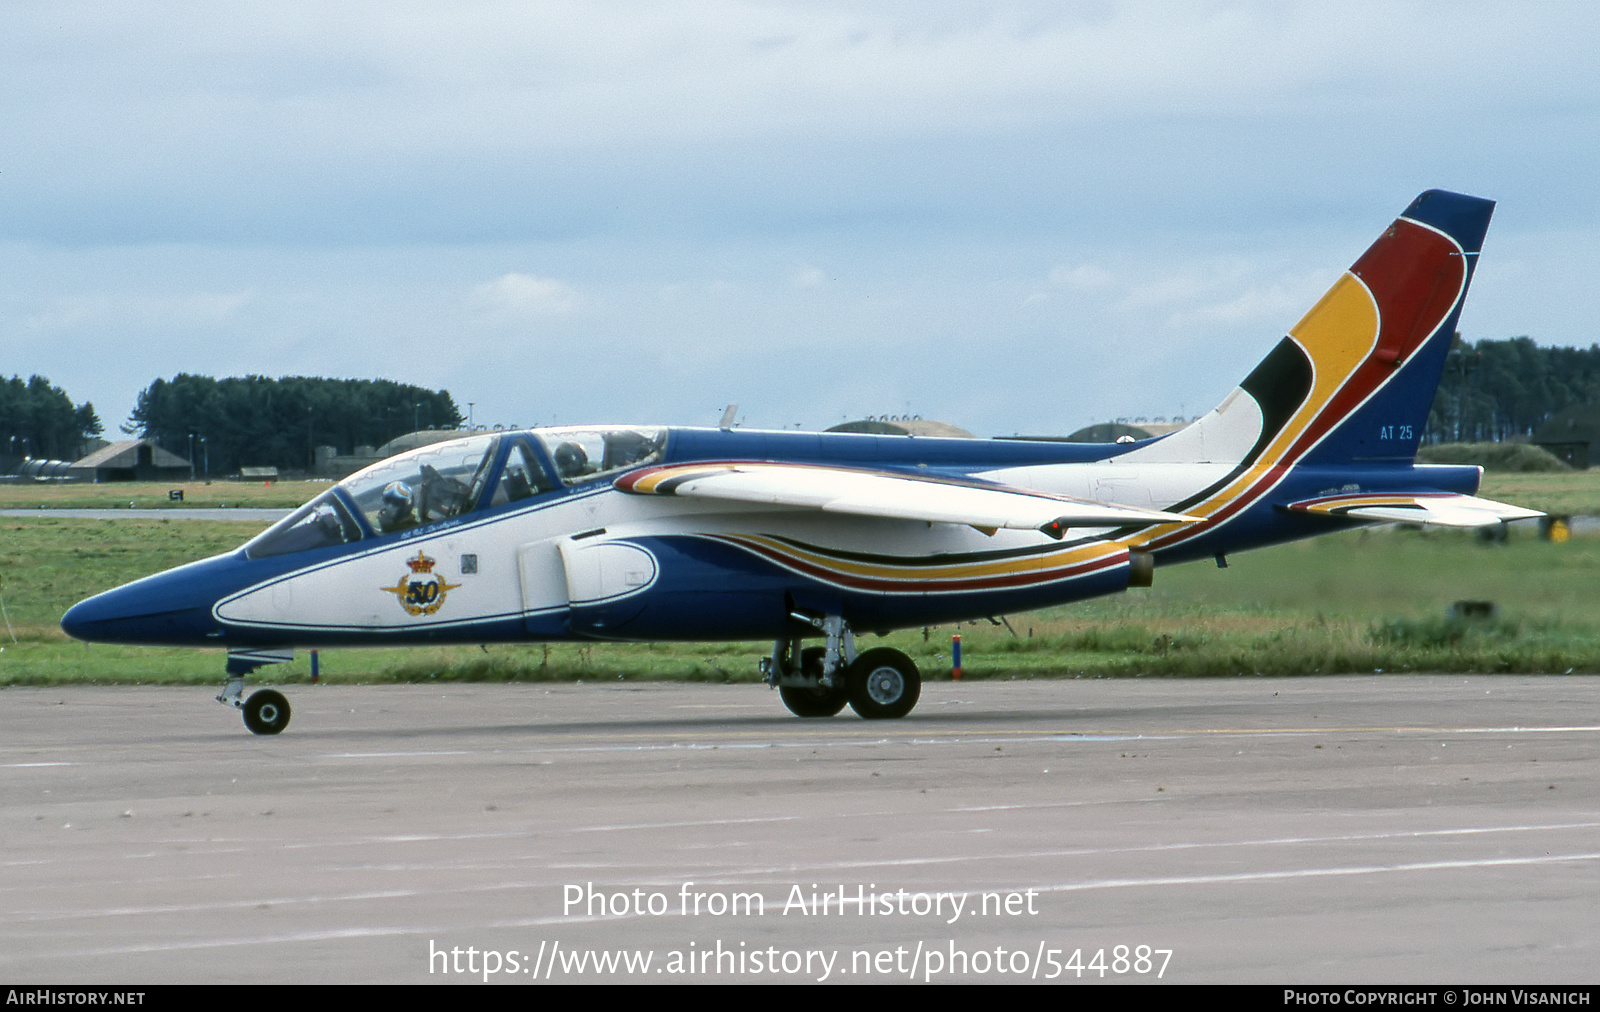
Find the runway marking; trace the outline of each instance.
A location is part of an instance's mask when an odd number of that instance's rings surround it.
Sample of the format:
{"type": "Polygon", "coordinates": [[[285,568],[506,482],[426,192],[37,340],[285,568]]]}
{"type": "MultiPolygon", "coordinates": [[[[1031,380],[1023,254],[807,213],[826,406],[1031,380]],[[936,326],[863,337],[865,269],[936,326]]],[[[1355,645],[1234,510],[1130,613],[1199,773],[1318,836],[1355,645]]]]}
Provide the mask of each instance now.
{"type": "Polygon", "coordinates": [[[1453,734],[1590,732],[1600,731],[1600,725],[1589,726],[1499,727],[1469,728],[1450,728],[1419,726],[1379,727],[1342,727],[1263,729],[1205,729],[1169,732],[1172,734],[1217,735],[1239,735],[1270,734],[1298,735],[1316,733],[1347,733],[1370,732],[1453,734]]]}
{"type": "MultiPolygon", "coordinates": [[[[281,943],[334,941],[344,939],[363,938],[459,931],[460,927],[409,926],[401,927],[341,928],[228,938],[211,938],[51,953],[54,957],[71,959],[245,946],[281,943]]],[[[0,952],[0,962],[15,961],[21,957],[10,957],[0,952]]]]}
{"type": "MultiPolygon", "coordinates": [[[[378,899],[404,899],[427,894],[412,890],[387,890],[350,894],[295,897],[258,898],[249,900],[224,901],[208,903],[160,905],[112,908],[86,913],[82,912],[62,913],[53,911],[20,916],[22,922],[29,923],[72,919],[84,917],[143,916],[216,910],[245,909],[266,906],[283,906],[329,902],[348,902],[378,899]]],[[[504,883],[493,886],[482,886],[477,889],[506,888],[504,883]]]]}
{"type": "MultiPolygon", "coordinates": [[[[1567,830],[1600,829],[1600,821],[1562,823],[1463,827],[1424,830],[1402,830],[1316,836],[1274,837],[1206,842],[1178,842],[1110,847],[1084,847],[974,855],[828,862],[724,871],[723,875],[744,875],[797,870],[961,863],[976,860],[1026,859],[1243,847],[1280,846],[1567,830]]],[[[360,847],[386,843],[441,843],[512,838],[553,838],[587,833],[684,828],[723,825],[762,824],[805,820],[816,821],[817,816],[788,815],[714,820],[689,820],[516,829],[469,833],[397,834],[352,837],[333,840],[287,841],[275,845],[284,850],[360,847]]],[[[943,810],[953,814],[975,814],[993,811],[1041,810],[1094,806],[1104,801],[1069,801],[1030,805],[961,806],[943,810]]],[[[212,855],[243,852],[246,848],[216,846],[220,844],[255,842],[236,838],[217,837],[163,841],[173,843],[210,844],[206,849],[183,853],[212,855]]],[[[833,814],[832,819],[894,818],[895,812],[873,811],[833,814]]],[[[24,861],[0,862],[0,866],[59,863],[58,859],[33,859],[24,861]]],[[[148,859],[174,856],[157,851],[123,856],[127,859],[148,859]]],[[[1161,798],[1136,798],[1131,803],[1162,803],[1161,798]]],[[[73,856],[68,862],[83,860],[73,856]]]]}
{"type": "MultiPolygon", "coordinates": [[[[66,913],[52,912],[23,917],[23,923],[115,916],[142,916],[329,902],[354,902],[372,899],[407,899],[429,895],[549,889],[550,882],[503,881],[445,889],[421,890],[390,890],[319,896],[262,898],[212,903],[113,908],[99,911],[66,913]]],[[[358,937],[368,933],[379,935],[459,930],[459,926],[448,928],[404,927],[369,929],[329,929],[317,932],[284,934],[251,938],[185,940],[150,946],[142,945],[58,953],[67,957],[124,954],[181,949],[252,944],[277,941],[311,941],[347,937],[358,937]]],[[[490,927],[578,924],[623,919],[628,916],[591,917],[582,915],[554,915],[545,917],[490,923],[490,927]]],[[[7,961],[8,955],[0,950],[0,962],[7,961]]]]}
{"type": "Polygon", "coordinates": [[[1170,729],[1142,732],[1093,731],[1067,732],[1009,731],[991,728],[972,734],[929,734],[926,728],[892,732],[874,728],[871,737],[838,737],[852,732],[823,732],[827,737],[749,741],[765,732],[724,731],[702,740],[685,740],[680,732],[622,732],[591,736],[606,739],[677,739],[659,744],[547,744],[521,748],[322,754],[315,758],[374,758],[624,752],[741,750],[857,747],[875,745],[920,745],[937,746],[993,744],[998,742],[1097,743],[1128,741],[1162,741],[1205,736],[1236,736],[1257,737],[1344,734],[1544,734],[1600,731],[1600,725],[1450,728],[1419,726],[1361,726],[1265,728],[1170,729]]]}
{"type": "MultiPolygon", "coordinates": [[[[1037,804],[1017,804],[957,807],[945,809],[946,812],[957,813],[966,813],[992,811],[1010,811],[1014,810],[1067,808],[1103,804],[1101,800],[1086,800],[1082,801],[1056,802],[1037,804]]],[[[1149,797],[1128,800],[1142,802],[1159,801],[1164,799],[1149,797]]]]}
{"type": "Polygon", "coordinates": [[[1116,879],[1031,887],[1041,892],[1072,892],[1098,889],[1176,885],[1232,884],[1248,882],[1321,877],[1337,877],[1417,871],[1457,870],[1509,866],[1533,866],[1557,863],[1600,860],[1600,852],[1535,857],[1417,862],[1392,865],[1350,866],[1265,872],[1245,872],[1229,874],[1155,877],[1146,879],[1116,879]]]}
{"type": "MultiPolygon", "coordinates": [[[[1494,733],[1563,733],[1600,731],[1600,725],[1451,727],[1421,725],[1316,726],[1280,727],[1165,728],[1140,730],[1116,729],[1056,730],[985,728],[970,733],[998,737],[1074,740],[1093,739],[1097,736],[1126,737],[1201,735],[1294,735],[1365,732],[1463,734],[1494,733]]],[[[968,734],[958,731],[941,732],[906,721],[913,726],[898,728],[871,727],[858,729],[812,724],[806,730],[816,737],[784,740],[784,744],[812,744],[817,738],[850,735],[849,742],[868,741],[882,743],[911,739],[937,743],[971,740],[968,734]]],[[[646,738],[687,738],[691,733],[671,730],[630,731],[620,730],[609,732],[586,732],[571,736],[613,739],[646,738]]],[[[770,731],[730,730],[699,733],[736,739],[745,739],[769,735],[770,731]]],[[[785,729],[787,734],[806,733],[785,729]]]]}
{"type": "MultiPolygon", "coordinates": [[[[1479,826],[1299,837],[1274,837],[1212,842],[1181,842],[1105,848],[1090,847],[893,859],[880,859],[722,868],[704,867],[693,873],[710,885],[755,877],[872,868],[895,868],[1107,855],[1271,846],[1302,845],[1600,828],[1600,821],[1502,826],[1479,826]]],[[[1391,865],[1360,865],[1268,871],[1094,880],[1033,887],[1043,891],[1062,892],[1106,888],[1192,884],[1216,884],[1292,878],[1345,876],[1409,871],[1458,870],[1482,867],[1535,865],[1600,859],[1600,852],[1530,857],[1500,857],[1414,862],[1391,865]]],[[[406,899],[429,895],[470,893],[514,889],[549,889],[552,882],[506,881],[435,889],[379,890],[344,894],[257,898],[199,904],[167,905],[8,915],[24,923],[118,916],[137,916],[314,903],[354,902],[373,899],[406,899]]],[[[791,821],[799,816],[767,819],[709,820],[674,823],[641,823],[637,828],[668,828],[748,822],[791,821]]],[[[517,834],[467,834],[460,836],[367,838],[350,843],[437,841],[517,834]]],[[[575,922],[576,918],[560,917],[501,922],[503,927],[575,922]]],[[[656,883],[635,876],[634,885],[674,884],[682,876],[670,876],[656,883]]],[[[546,870],[611,867],[607,865],[560,864],[546,870]]],[[[595,825],[563,832],[581,832],[619,828],[595,825]]],[[[636,864],[626,867],[637,874],[636,864]]]]}
{"type": "Polygon", "coordinates": [[[454,834],[409,834],[369,837],[340,841],[318,841],[281,843],[279,847],[284,850],[305,849],[324,849],[334,846],[364,846],[375,843],[414,843],[515,838],[534,835],[524,830],[507,830],[501,831],[454,834]]]}
{"type": "MultiPolygon", "coordinates": [[[[1061,856],[1100,853],[1130,853],[1212,848],[1338,843],[1453,836],[1483,835],[1502,833],[1552,831],[1600,828],[1600,821],[1506,826],[1463,827],[1429,830],[1408,830],[1316,836],[1274,837],[1212,842],[1180,842],[1109,848],[1082,848],[1069,851],[1049,852],[1040,856],[1061,856]]],[[[948,809],[947,811],[980,811],[988,809],[948,809]]]]}
{"type": "Polygon", "coordinates": [[[511,838],[528,838],[592,832],[603,832],[642,829],[663,829],[779,822],[800,820],[802,816],[774,816],[730,819],[653,822],[626,824],[606,824],[560,828],[521,829],[486,832],[451,834],[414,834],[371,836],[331,841],[304,841],[279,844],[281,849],[325,849],[336,846],[365,846],[376,843],[418,843],[511,838]]]}
{"type": "MultiPolygon", "coordinates": [[[[1324,877],[1343,877],[1423,871],[1443,871],[1498,867],[1522,867],[1600,860],[1600,853],[1591,852],[1537,857],[1415,862],[1387,865],[1354,865],[1281,871],[1095,880],[1047,885],[1032,884],[1026,887],[1042,894],[1173,885],[1207,885],[1324,877]]],[[[208,938],[55,953],[58,957],[73,958],[292,942],[324,941],[356,937],[378,937],[460,929],[413,926],[370,928],[341,928],[230,938],[208,938]]],[[[316,897],[153,908],[125,908],[95,913],[36,917],[29,920],[58,919],[62,917],[178,913],[252,906],[377,898],[409,898],[427,893],[407,890],[329,897],[316,897]]],[[[575,924],[601,918],[548,916],[493,922],[492,928],[548,926],[554,924],[575,924]]],[[[459,893],[504,890],[510,888],[548,888],[548,883],[498,883],[491,885],[428,892],[459,893]]],[[[625,914],[603,918],[611,922],[640,919],[647,915],[625,914]]],[[[0,963],[34,956],[22,954],[11,959],[0,952],[0,963]]]]}
{"type": "MultiPolygon", "coordinates": [[[[1331,734],[1472,735],[1506,734],[1533,735],[1600,732],[1600,725],[1558,725],[1554,726],[1502,726],[1454,728],[1430,726],[1360,726],[1244,728],[1186,728],[1147,730],[1140,732],[1101,730],[1047,732],[988,728],[968,734],[931,732],[926,728],[853,730],[816,728],[816,737],[753,739],[767,735],[765,731],[720,731],[695,739],[678,731],[646,731],[572,735],[569,739],[613,740],[616,744],[551,744],[506,748],[322,753],[307,757],[318,759],[369,759],[531,755],[535,754],[670,751],[694,752],[727,749],[764,749],[839,748],[884,745],[952,746],[1003,743],[1101,743],[1125,741],[1163,741],[1194,737],[1255,737],[1327,735],[1331,734]],[[627,743],[626,739],[674,739],[657,744],[627,743]]],[[[41,768],[124,764],[119,760],[59,761],[0,764],[0,768],[41,768]]]]}
{"type": "Polygon", "coordinates": [[[486,754],[485,750],[436,750],[432,751],[406,751],[324,754],[316,757],[330,759],[361,758],[378,758],[467,755],[486,754]]]}
{"type": "MultiPolygon", "coordinates": [[[[1278,846],[1600,828],[1600,821],[1590,822],[1469,827],[1296,837],[1276,837],[1196,843],[1179,842],[1106,848],[1071,848],[966,856],[832,862],[723,871],[725,877],[807,869],[832,869],[955,864],[975,860],[1038,859],[1055,857],[1267,846],[1278,846]]],[[[617,832],[787,822],[816,816],[783,815],[779,816],[585,825],[468,833],[398,834],[353,837],[334,840],[286,841],[276,845],[283,850],[326,850],[338,847],[365,847],[373,844],[428,843],[515,838],[551,838],[598,832],[617,832]]],[[[225,845],[258,841],[227,837],[175,838],[160,843],[202,845],[202,850],[184,852],[189,855],[213,855],[244,852],[247,848],[225,845]]],[[[1069,801],[1029,805],[964,806],[943,809],[951,814],[1086,807],[1106,803],[1101,801],[1069,801]]],[[[0,861],[0,867],[62,863],[61,858],[0,861]]],[[[836,813],[833,818],[848,819],[893,817],[894,812],[836,813]]],[[[121,856],[125,859],[158,859],[174,855],[148,851],[121,856]]],[[[1159,803],[1167,799],[1151,798],[1124,799],[1113,803],[1159,803]]],[[[68,857],[65,863],[76,863],[82,858],[68,857]]]]}
{"type": "MultiPolygon", "coordinates": [[[[1172,851],[1295,845],[1309,845],[1443,836],[1587,829],[1600,828],[1600,821],[1496,827],[1464,827],[1436,830],[1419,830],[1303,837],[1266,838],[1209,842],[1182,842],[1115,847],[1086,847],[923,857],[917,858],[843,860],[798,864],[754,866],[726,872],[725,879],[778,874],[790,875],[802,872],[820,872],[882,867],[886,868],[960,864],[972,862],[989,863],[1000,861],[1033,860],[1172,851]]],[[[714,881],[707,872],[707,881],[714,881]]]]}
{"type": "Polygon", "coordinates": [[[562,831],[568,833],[595,832],[604,832],[625,830],[730,825],[795,821],[801,820],[803,816],[776,816],[772,817],[755,817],[735,819],[721,819],[688,821],[603,825],[570,828],[562,831]]]}

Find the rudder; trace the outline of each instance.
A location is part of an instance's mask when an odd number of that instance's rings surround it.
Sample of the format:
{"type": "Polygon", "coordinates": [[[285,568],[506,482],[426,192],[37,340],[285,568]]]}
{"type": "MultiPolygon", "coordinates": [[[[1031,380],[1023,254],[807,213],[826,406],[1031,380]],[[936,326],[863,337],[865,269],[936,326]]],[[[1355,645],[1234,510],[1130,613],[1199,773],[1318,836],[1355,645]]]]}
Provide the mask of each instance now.
{"type": "Polygon", "coordinates": [[[1239,477],[1255,470],[1299,463],[1409,462],[1415,455],[1494,204],[1486,200],[1432,189],[1419,196],[1333,286],[1220,406],[1185,429],[1126,455],[1127,462],[1229,462],[1237,466],[1226,480],[1183,503],[1202,501],[1239,477]]]}
{"type": "Polygon", "coordinates": [[[1292,330],[1286,342],[1306,358],[1313,378],[1298,407],[1265,451],[1274,463],[1344,464],[1358,461],[1407,463],[1415,457],[1494,205],[1493,201],[1432,189],[1420,195],[1292,330]]]}
{"type": "MultiPolygon", "coordinates": [[[[1215,526],[1247,512],[1299,465],[1323,465],[1336,472],[1354,465],[1410,464],[1414,459],[1492,211],[1492,201],[1431,189],[1417,198],[1218,407],[1186,428],[1117,457],[1118,462],[1225,464],[1228,471],[1164,508],[1206,518],[1215,526]]],[[[1149,549],[1169,548],[1204,534],[1205,528],[1149,531],[1149,549]]]]}

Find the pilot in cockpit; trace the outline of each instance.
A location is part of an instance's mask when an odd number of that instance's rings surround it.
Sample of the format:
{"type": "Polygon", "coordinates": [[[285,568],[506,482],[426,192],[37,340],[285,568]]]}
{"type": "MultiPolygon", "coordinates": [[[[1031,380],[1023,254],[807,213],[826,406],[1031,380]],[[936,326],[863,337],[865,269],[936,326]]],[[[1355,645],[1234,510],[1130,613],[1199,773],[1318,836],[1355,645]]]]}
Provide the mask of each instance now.
{"type": "Polygon", "coordinates": [[[391,532],[415,525],[414,504],[415,496],[410,486],[402,481],[392,481],[382,491],[382,506],[378,514],[379,527],[384,532],[391,532]]]}
{"type": "Polygon", "coordinates": [[[461,482],[440,472],[431,465],[423,464],[419,476],[411,482],[396,480],[384,487],[378,521],[381,530],[387,533],[424,523],[429,523],[455,516],[471,507],[470,489],[461,482]]]}
{"type": "Polygon", "coordinates": [[[553,455],[556,468],[563,479],[571,480],[588,472],[588,455],[580,444],[568,441],[560,444],[553,455]]]}

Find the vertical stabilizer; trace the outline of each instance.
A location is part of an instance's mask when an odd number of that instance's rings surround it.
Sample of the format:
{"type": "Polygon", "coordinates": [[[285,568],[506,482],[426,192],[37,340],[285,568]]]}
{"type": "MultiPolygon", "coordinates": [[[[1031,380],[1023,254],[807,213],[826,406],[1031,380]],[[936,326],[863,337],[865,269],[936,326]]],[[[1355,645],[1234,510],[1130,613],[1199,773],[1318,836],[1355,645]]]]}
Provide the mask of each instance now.
{"type": "Polygon", "coordinates": [[[1291,459],[1314,463],[1412,460],[1417,451],[1494,206],[1492,201],[1436,190],[1421,194],[1290,334],[1305,351],[1318,375],[1307,404],[1316,414],[1286,447],[1291,459]]]}
{"type": "Polygon", "coordinates": [[[1434,189],[1420,194],[1217,409],[1175,435],[1137,452],[1144,460],[1234,461],[1243,470],[1300,463],[1406,462],[1415,456],[1494,205],[1491,201],[1434,189]]]}

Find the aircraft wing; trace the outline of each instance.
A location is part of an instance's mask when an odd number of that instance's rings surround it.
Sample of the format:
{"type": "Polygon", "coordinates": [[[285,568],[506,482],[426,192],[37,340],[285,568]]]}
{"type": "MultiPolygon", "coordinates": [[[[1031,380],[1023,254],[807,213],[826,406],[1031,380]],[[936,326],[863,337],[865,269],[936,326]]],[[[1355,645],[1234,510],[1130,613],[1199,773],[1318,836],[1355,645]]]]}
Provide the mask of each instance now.
{"type": "Polygon", "coordinates": [[[1451,493],[1419,493],[1415,494],[1358,494],[1327,496],[1290,504],[1288,510],[1316,515],[1466,528],[1486,526],[1503,521],[1534,518],[1545,515],[1540,512],[1473,496],[1451,493]]]}
{"type": "Polygon", "coordinates": [[[967,524],[991,533],[998,528],[1035,529],[1059,539],[1070,527],[1111,527],[1196,522],[1199,517],[1034,492],[1011,487],[936,477],[925,477],[813,465],[757,462],[710,463],[700,463],[650,468],[619,477],[613,485],[623,492],[642,495],[667,495],[812,509],[826,512],[906,520],[967,524]]]}

